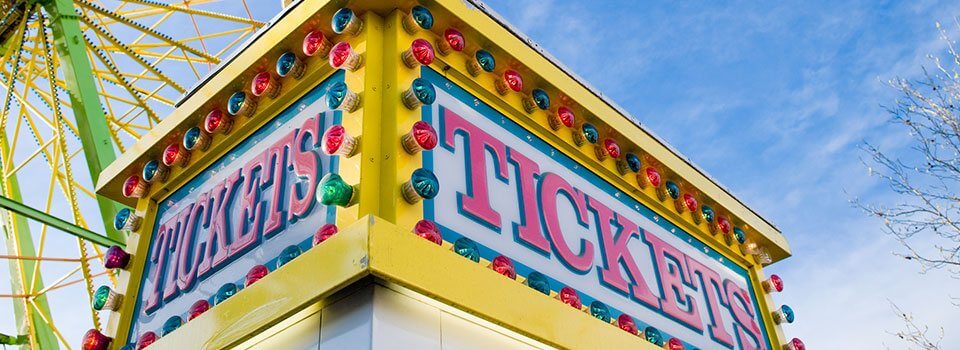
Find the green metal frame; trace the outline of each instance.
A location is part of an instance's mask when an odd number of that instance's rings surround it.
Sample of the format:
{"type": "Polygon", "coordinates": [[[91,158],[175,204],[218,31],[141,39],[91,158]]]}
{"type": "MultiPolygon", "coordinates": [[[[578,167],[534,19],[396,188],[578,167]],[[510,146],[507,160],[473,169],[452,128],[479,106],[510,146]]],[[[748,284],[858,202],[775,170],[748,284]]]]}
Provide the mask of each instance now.
{"type": "MultiPolygon", "coordinates": [[[[55,46],[60,56],[66,84],[89,172],[90,177],[94,183],[103,169],[116,159],[114,147],[105,115],[94,79],[93,69],[86,50],[84,36],[79,24],[80,19],[71,0],[46,0],[41,3],[48,14],[54,37],[55,46]]],[[[96,195],[106,235],[116,241],[126,241],[123,233],[115,230],[111,224],[113,216],[123,206],[102,196],[96,195]]]]}
{"type": "Polygon", "coordinates": [[[106,247],[114,245],[123,246],[123,243],[110,237],[104,236],[73,224],[23,204],[20,202],[6,197],[0,196],[0,207],[21,215],[26,218],[32,219],[58,229],[64,232],[83,239],[95,244],[106,247]]]}

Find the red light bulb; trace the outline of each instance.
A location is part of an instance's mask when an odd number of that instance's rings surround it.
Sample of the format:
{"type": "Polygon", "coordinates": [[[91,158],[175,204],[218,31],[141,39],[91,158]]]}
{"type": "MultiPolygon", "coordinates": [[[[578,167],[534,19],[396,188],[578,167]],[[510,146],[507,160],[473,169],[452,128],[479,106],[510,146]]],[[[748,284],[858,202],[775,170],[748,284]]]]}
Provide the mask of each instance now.
{"type": "Polygon", "coordinates": [[[415,68],[421,65],[427,66],[431,64],[435,57],[433,46],[431,45],[429,41],[422,39],[415,39],[412,43],[409,49],[402,53],[401,57],[406,66],[410,68],[415,68]]]}
{"type": "Polygon", "coordinates": [[[348,158],[354,155],[357,148],[356,140],[346,132],[345,128],[341,125],[333,125],[325,131],[322,137],[322,151],[328,155],[340,155],[348,158]]]}
{"type": "Polygon", "coordinates": [[[608,138],[603,141],[603,146],[607,154],[614,158],[619,158],[621,155],[621,150],[618,144],[613,138],[608,138]]]}
{"type": "Polygon", "coordinates": [[[670,350],[684,350],[685,348],[683,344],[679,339],[675,338],[670,338],[667,342],[667,349],[670,350]]]}
{"type": "Polygon", "coordinates": [[[762,282],[762,286],[767,293],[782,292],[784,288],[784,284],[782,278],[775,274],[772,274],[768,279],[762,282]]]}
{"type": "Polygon", "coordinates": [[[108,349],[109,345],[113,339],[103,334],[95,329],[89,329],[84,335],[82,339],[82,350],[104,350],[108,349]]]}
{"type": "Polygon", "coordinates": [[[572,127],[575,122],[575,116],[571,109],[565,106],[562,106],[558,108],[556,113],[549,118],[549,124],[552,130],[556,131],[560,129],[561,126],[572,127]]]}
{"type": "Polygon", "coordinates": [[[253,95],[258,97],[263,96],[274,98],[279,94],[280,88],[280,84],[271,73],[264,71],[255,75],[251,83],[251,92],[253,95]]]}
{"type": "Polygon", "coordinates": [[[326,224],[321,226],[319,230],[314,234],[313,239],[313,247],[323,242],[334,235],[338,233],[338,227],[334,224],[326,224]]]}
{"type": "Polygon", "coordinates": [[[577,309],[581,309],[582,305],[581,300],[577,291],[570,287],[566,286],[559,291],[558,296],[559,300],[568,305],[577,309]]]}
{"type": "Polygon", "coordinates": [[[136,350],[141,350],[146,348],[150,345],[157,341],[158,338],[155,332],[147,331],[141,335],[137,341],[136,346],[136,350]]]}
{"type": "Polygon", "coordinates": [[[442,237],[439,228],[435,223],[429,220],[423,219],[417,222],[414,227],[413,232],[417,235],[438,245],[442,245],[442,237]]]}
{"type": "Polygon", "coordinates": [[[797,338],[793,338],[790,342],[786,344],[786,346],[787,350],[805,350],[805,345],[801,340],[797,338]]]}
{"type": "Polygon", "coordinates": [[[719,228],[721,232],[726,233],[730,233],[731,229],[732,229],[732,225],[727,217],[723,216],[718,216],[716,222],[717,227],[719,228]]]}
{"type": "Polygon", "coordinates": [[[325,59],[328,55],[332,45],[322,32],[318,31],[313,31],[305,35],[302,46],[303,53],[307,56],[319,56],[325,59]]]}
{"type": "Polygon", "coordinates": [[[638,334],[638,329],[636,324],[632,317],[626,314],[621,314],[617,320],[617,324],[619,328],[629,333],[634,335],[638,334]]]}
{"type": "Polygon", "coordinates": [[[523,83],[522,78],[519,73],[511,69],[507,69],[509,70],[504,71],[502,78],[496,81],[496,85],[497,91],[500,95],[505,95],[511,90],[515,92],[521,92],[523,88],[523,83]]]}
{"type": "Polygon", "coordinates": [[[402,145],[405,151],[410,154],[415,154],[423,150],[432,150],[438,145],[438,136],[436,131],[429,123],[422,121],[418,121],[413,124],[411,131],[401,137],[402,145]]]}
{"type": "Polygon", "coordinates": [[[361,66],[362,60],[361,56],[355,52],[354,52],[349,43],[345,42],[339,42],[331,49],[329,57],[329,62],[332,67],[336,69],[343,69],[351,71],[355,71],[361,66]]]}
{"type": "Polygon", "coordinates": [[[210,309],[210,303],[205,299],[201,299],[190,306],[188,313],[188,320],[191,320],[199,316],[205,312],[210,309]]]}
{"type": "Polygon", "coordinates": [[[662,180],[659,172],[656,168],[648,167],[645,172],[646,182],[650,184],[654,187],[660,187],[662,180]]]}
{"type": "Polygon", "coordinates": [[[689,193],[685,193],[682,197],[684,206],[691,212],[695,214],[696,214],[698,207],[698,203],[697,199],[693,195],[689,193]]]}
{"type": "Polygon", "coordinates": [[[463,34],[455,28],[449,28],[444,31],[443,39],[437,41],[437,47],[442,55],[448,55],[452,51],[457,51],[459,52],[463,50],[465,46],[465,40],[463,34]]]}
{"type": "Polygon", "coordinates": [[[512,279],[516,279],[516,271],[511,259],[501,255],[494,258],[490,266],[493,270],[500,274],[512,279]]]}
{"type": "Polygon", "coordinates": [[[180,142],[174,142],[165,148],[162,155],[162,161],[167,167],[178,166],[182,166],[189,162],[190,156],[189,151],[186,150],[180,142]]]}
{"type": "Polygon", "coordinates": [[[213,109],[206,115],[204,122],[204,128],[207,133],[213,134],[218,133],[225,134],[229,133],[233,123],[232,118],[225,114],[220,109],[213,109]]]}
{"type": "Polygon", "coordinates": [[[253,266],[247,273],[245,278],[245,282],[244,286],[247,287],[258,281],[269,273],[269,269],[266,266],[258,264],[253,266]]]}
{"type": "Polygon", "coordinates": [[[123,185],[122,189],[122,193],[124,197],[131,198],[141,198],[146,192],[149,186],[147,182],[140,177],[136,175],[132,175],[126,179],[123,185]]]}

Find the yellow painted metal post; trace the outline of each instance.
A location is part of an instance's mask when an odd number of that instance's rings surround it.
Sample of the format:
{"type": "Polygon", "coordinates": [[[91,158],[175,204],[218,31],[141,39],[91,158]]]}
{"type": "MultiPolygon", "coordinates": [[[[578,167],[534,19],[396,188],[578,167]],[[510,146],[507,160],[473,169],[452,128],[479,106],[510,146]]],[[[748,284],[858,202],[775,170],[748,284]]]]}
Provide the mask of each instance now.
{"type": "Polygon", "coordinates": [[[379,170],[380,192],[379,199],[381,210],[378,216],[389,221],[394,222],[399,219],[397,209],[397,200],[399,196],[398,164],[407,164],[398,152],[399,136],[395,133],[400,117],[399,111],[401,107],[399,94],[402,89],[399,69],[402,69],[399,56],[400,52],[398,48],[398,32],[402,30],[399,19],[401,14],[396,10],[386,17],[384,28],[383,53],[383,75],[377,79],[381,79],[384,87],[380,125],[383,141],[380,146],[383,161],[379,170]]]}
{"type": "MultiPolygon", "coordinates": [[[[385,186],[390,185],[392,190],[382,198],[384,205],[392,207],[395,211],[395,216],[393,220],[398,226],[405,228],[412,228],[417,221],[423,217],[423,202],[412,204],[407,203],[400,194],[400,186],[409,179],[414,170],[421,167],[423,163],[423,151],[412,155],[402,150],[399,146],[401,135],[406,134],[415,122],[421,119],[421,107],[413,110],[407,108],[402,102],[402,93],[409,88],[414,80],[420,76],[421,67],[411,68],[404,65],[401,60],[401,53],[409,48],[415,37],[404,30],[402,23],[403,18],[406,14],[403,10],[397,9],[390,16],[388,23],[387,56],[392,56],[392,64],[387,64],[385,79],[389,79],[395,88],[388,92],[384,107],[385,113],[393,113],[391,125],[384,124],[384,130],[392,130],[391,141],[393,146],[391,150],[397,160],[392,166],[393,174],[384,174],[385,186]]],[[[426,33],[423,37],[431,42],[435,41],[426,33]]]]}
{"type": "Polygon", "coordinates": [[[364,55],[363,88],[361,94],[362,110],[361,145],[360,156],[362,160],[360,167],[360,200],[358,217],[369,215],[379,215],[383,209],[378,199],[380,195],[380,173],[384,159],[381,155],[380,149],[383,142],[382,131],[382,103],[384,87],[383,70],[385,65],[383,52],[384,32],[384,26],[383,19],[372,11],[367,11],[364,16],[365,45],[366,51],[364,55]]]}

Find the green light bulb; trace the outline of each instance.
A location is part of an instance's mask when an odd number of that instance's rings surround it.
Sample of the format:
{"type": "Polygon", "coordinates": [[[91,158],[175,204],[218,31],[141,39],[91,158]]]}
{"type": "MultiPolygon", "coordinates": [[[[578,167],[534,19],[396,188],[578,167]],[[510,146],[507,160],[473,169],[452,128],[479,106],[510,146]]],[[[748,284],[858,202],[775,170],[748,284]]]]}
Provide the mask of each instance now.
{"type": "Polygon", "coordinates": [[[317,199],[321,204],[328,205],[335,205],[345,207],[351,205],[355,193],[353,186],[345,182],[340,175],[333,173],[329,173],[322,178],[316,194],[317,199]]]}
{"type": "Polygon", "coordinates": [[[94,294],[93,299],[92,307],[98,311],[102,310],[106,304],[111,292],[110,288],[106,286],[100,286],[94,294]]]}

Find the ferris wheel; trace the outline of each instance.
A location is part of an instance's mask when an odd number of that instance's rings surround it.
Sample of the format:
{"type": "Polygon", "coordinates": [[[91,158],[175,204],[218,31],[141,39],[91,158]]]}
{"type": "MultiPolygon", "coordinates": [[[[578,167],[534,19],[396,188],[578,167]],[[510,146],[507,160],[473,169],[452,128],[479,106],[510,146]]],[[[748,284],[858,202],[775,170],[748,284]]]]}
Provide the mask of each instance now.
{"type": "Polygon", "coordinates": [[[169,113],[183,94],[262,27],[280,7],[277,1],[216,0],[185,0],[178,2],[147,0],[0,0],[0,191],[0,225],[4,250],[0,256],[0,268],[7,267],[10,283],[0,282],[0,344],[33,349],[76,349],[84,329],[105,327],[105,321],[90,306],[96,284],[116,286],[117,278],[104,268],[103,248],[126,239],[113,225],[114,216],[123,206],[94,194],[94,183],[100,171],[169,113]]]}

